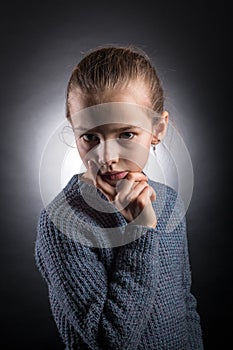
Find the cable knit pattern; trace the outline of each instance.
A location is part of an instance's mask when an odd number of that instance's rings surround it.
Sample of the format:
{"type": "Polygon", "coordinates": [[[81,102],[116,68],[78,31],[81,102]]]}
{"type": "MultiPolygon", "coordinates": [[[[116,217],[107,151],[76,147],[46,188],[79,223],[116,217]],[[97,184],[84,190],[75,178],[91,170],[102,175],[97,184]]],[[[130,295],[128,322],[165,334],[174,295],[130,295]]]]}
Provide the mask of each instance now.
{"type": "Polygon", "coordinates": [[[186,232],[185,216],[182,219],[182,203],[174,190],[168,186],[149,180],[149,184],[154,188],[157,198],[153,205],[157,215],[158,223],[155,229],[144,226],[128,224],[120,212],[113,208],[99,189],[94,191],[92,186],[82,183],[79,174],[73,176],[61,193],[42,211],[38,223],[37,238],[35,244],[35,259],[37,267],[48,285],[48,295],[53,316],[66,350],[76,349],[91,350],[196,350],[203,349],[200,319],[196,309],[196,298],[190,293],[191,279],[186,232]],[[114,233],[109,235],[108,228],[115,228],[114,233]],[[101,210],[105,207],[113,209],[108,212],[101,210]],[[83,198],[83,190],[88,197],[88,201],[83,198]],[[93,201],[99,208],[88,205],[93,201]]]}

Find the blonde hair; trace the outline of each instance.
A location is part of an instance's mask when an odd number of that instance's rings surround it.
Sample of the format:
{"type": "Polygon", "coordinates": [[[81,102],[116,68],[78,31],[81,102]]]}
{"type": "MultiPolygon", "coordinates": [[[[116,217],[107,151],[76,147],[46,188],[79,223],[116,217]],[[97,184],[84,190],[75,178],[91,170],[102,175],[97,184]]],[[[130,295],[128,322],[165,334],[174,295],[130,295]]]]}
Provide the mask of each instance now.
{"type": "Polygon", "coordinates": [[[72,72],[71,76],[68,83],[66,97],[66,117],[70,119],[69,102],[69,96],[71,91],[76,90],[82,98],[98,101],[99,97],[104,95],[109,90],[117,89],[118,90],[128,86],[130,82],[135,81],[143,83],[147,90],[151,103],[151,107],[156,113],[161,114],[164,108],[164,95],[160,80],[154,67],[151,61],[145,52],[141,49],[132,45],[124,47],[120,46],[118,47],[114,46],[97,48],[88,53],[77,65],[72,72]]]}

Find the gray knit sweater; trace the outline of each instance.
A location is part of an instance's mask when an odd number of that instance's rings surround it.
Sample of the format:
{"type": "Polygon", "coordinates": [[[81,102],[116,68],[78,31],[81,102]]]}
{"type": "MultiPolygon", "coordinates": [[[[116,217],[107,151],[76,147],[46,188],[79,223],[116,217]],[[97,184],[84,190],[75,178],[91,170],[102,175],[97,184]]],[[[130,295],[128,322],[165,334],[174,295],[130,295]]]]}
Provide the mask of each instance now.
{"type": "Polygon", "coordinates": [[[174,190],[168,186],[149,180],[149,185],[153,187],[156,193],[156,200],[153,204],[159,222],[155,229],[137,225],[128,225],[121,213],[114,208],[101,191],[81,181],[80,175],[74,175],[65,187],[41,213],[38,223],[37,238],[35,244],[35,258],[36,264],[48,287],[48,295],[52,313],[65,349],[105,350],[174,350],[203,349],[200,319],[196,309],[196,298],[190,293],[191,279],[186,232],[185,216],[182,218],[182,203],[174,190]],[[114,228],[112,233],[108,228],[114,228]]]}

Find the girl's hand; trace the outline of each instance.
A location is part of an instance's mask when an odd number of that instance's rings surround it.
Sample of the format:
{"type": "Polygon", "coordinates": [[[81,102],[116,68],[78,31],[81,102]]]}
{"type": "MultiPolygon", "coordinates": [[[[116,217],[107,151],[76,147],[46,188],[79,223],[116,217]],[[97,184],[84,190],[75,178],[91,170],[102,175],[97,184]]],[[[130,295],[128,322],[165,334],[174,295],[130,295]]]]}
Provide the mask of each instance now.
{"type": "Polygon", "coordinates": [[[129,172],[125,178],[118,181],[115,187],[104,181],[96,171],[96,167],[93,161],[89,161],[89,167],[82,178],[85,182],[93,184],[102,191],[111,203],[120,211],[127,221],[139,225],[155,228],[157,224],[157,219],[151,202],[157,198],[154,190],[148,183],[148,179],[142,172],[129,172]]]}

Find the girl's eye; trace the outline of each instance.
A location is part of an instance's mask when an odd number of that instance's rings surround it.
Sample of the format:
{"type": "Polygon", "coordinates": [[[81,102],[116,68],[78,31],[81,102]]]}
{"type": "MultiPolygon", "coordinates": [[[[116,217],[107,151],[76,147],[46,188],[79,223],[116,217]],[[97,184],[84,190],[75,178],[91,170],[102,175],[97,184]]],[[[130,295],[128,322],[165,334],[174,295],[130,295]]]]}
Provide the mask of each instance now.
{"type": "Polygon", "coordinates": [[[132,139],[135,135],[135,133],[131,132],[125,132],[121,134],[120,137],[120,138],[127,139],[132,139]]]}
{"type": "Polygon", "coordinates": [[[92,134],[85,134],[81,136],[83,137],[81,138],[83,138],[85,142],[94,142],[98,141],[98,137],[92,134]]]}

